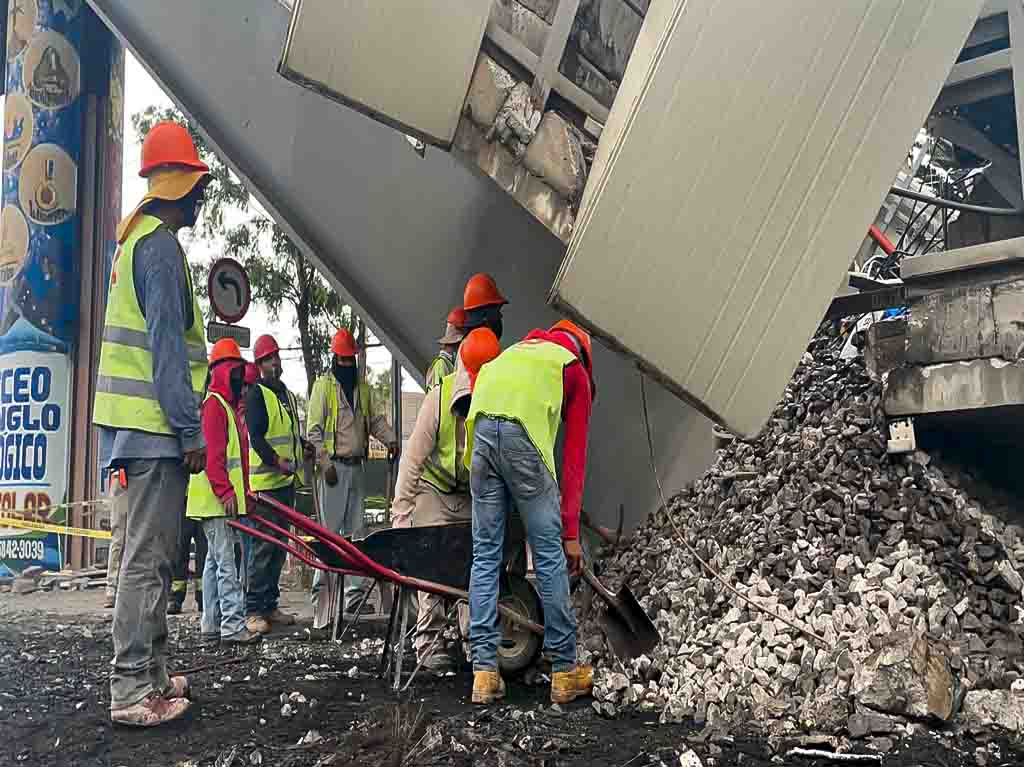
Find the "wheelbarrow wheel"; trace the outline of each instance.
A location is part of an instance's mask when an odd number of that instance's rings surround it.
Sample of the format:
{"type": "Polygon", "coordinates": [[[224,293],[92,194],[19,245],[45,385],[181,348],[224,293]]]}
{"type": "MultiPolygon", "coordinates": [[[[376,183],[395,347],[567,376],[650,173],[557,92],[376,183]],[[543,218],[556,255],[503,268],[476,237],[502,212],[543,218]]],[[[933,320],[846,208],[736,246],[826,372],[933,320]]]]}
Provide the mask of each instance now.
{"type": "MultiPolygon", "coordinates": [[[[498,648],[498,667],[504,675],[522,672],[533,664],[542,647],[543,638],[499,615],[502,633],[498,648]]],[[[543,613],[541,600],[535,588],[525,577],[507,572],[501,579],[499,602],[504,605],[515,610],[536,623],[543,625],[543,613]]]]}

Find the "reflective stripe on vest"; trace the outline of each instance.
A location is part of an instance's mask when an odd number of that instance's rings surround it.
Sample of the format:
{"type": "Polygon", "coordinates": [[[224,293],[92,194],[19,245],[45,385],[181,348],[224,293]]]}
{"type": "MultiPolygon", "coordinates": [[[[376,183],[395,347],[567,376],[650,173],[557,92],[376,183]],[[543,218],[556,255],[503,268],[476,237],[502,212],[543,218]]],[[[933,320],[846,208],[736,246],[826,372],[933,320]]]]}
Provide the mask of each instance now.
{"type": "Polygon", "coordinates": [[[440,381],[440,412],[434,450],[425,463],[422,475],[422,479],[430,484],[443,494],[460,493],[469,493],[468,471],[463,462],[457,462],[457,417],[450,411],[456,377],[453,372],[440,381]]]}
{"type": "MultiPolygon", "coordinates": [[[[139,241],[162,226],[160,219],[144,215],[120,248],[115,258],[109,287],[95,397],[93,421],[99,425],[170,435],[174,433],[159,403],[153,381],[153,361],[145,318],[140,307],[134,284],[134,250],[139,241]]],[[[193,323],[189,329],[183,332],[193,389],[197,395],[197,407],[207,374],[206,340],[202,322],[202,313],[193,290],[190,269],[182,254],[188,290],[193,306],[193,323]]]]}
{"type": "MultiPolygon", "coordinates": [[[[324,389],[323,395],[327,406],[327,418],[324,427],[324,441],[325,449],[329,449],[330,456],[337,455],[335,439],[339,412],[338,385],[336,379],[329,373],[318,378],[314,385],[314,390],[318,387],[324,389]]],[[[357,394],[358,404],[364,423],[364,456],[369,457],[369,446],[370,428],[369,419],[370,391],[367,383],[362,381],[357,384],[357,394]]]]}
{"type": "Polygon", "coordinates": [[[432,362],[428,368],[425,380],[425,392],[428,392],[442,381],[443,378],[455,372],[455,365],[453,359],[445,353],[440,353],[432,362]]]}
{"type": "Polygon", "coordinates": [[[563,372],[566,366],[578,360],[576,356],[558,344],[538,339],[521,342],[511,347],[481,369],[473,390],[472,401],[466,425],[466,446],[464,461],[468,467],[471,463],[475,420],[478,415],[519,422],[523,427],[557,482],[554,458],[554,448],[560,423],[564,391],[563,372]]]}
{"type": "MultiPolygon", "coordinates": [[[[262,393],[268,418],[266,440],[279,457],[297,463],[299,452],[299,443],[298,430],[288,409],[282,405],[276,393],[268,387],[261,384],[257,384],[262,393]]],[[[274,466],[266,465],[256,451],[250,446],[250,486],[253,491],[271,490],[289,486],[295,482],[297,476],[283,474],[274,466]]],[[[292,412],[297,413],[296,403],[290,392],[287,392],[292,412]]]]}
{"type": "MultiPolygon", "coordinates": [[[[233,488],[238,505],[239,514],[245,514],[245,486],[239,434],[234,411],[222,396],[211,392],[207,398],[215,398],[225,410],[228,427],[228,438],[226,450],[226,463],[230,482],[233,488]]],[[[186,517],[201,519],[225,516],[224,509],[220,499],[215,494],[209,481],[206,470],[191,477],[189,481],[186,517]]]]}

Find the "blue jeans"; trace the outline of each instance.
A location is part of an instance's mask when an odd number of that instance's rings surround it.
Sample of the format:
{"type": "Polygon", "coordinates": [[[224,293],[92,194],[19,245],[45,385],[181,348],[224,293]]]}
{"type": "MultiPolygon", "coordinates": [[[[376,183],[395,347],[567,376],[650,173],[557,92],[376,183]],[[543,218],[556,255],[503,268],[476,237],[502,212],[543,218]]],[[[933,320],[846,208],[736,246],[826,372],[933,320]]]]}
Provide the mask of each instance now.
{"type": "Polygon", "coordinates": [[[501,632],[498,620],[497,605],[506,519],[513,505],[518,509],[526,529],[543,606],[545,625],[544,649],[552,657],[553,671],[570,671],[576,666],[576,619],[570,603],[567,567],[562,543],[559,487],[523,427],[518,423],[481,417],[476,419],[471,469],[473,553],[470,588],[470,634],[474,670],[497,670],[497,647],[501,632]]]}
{"type": "Polygon", "coordinates": [[[207,538],[208,546],[206,563],[203,575],[203,591],[204,609],[201,621],[201,633],[209,636],[219,633],[222,638],[232,637],[245,629],[244,596],[240,581],[235,552],[238,537],[236,531],[227,524],[226,517],[203,519],[203,528],[207,538]]]}
{"type": "MultiPolygon", "coordinates": [[[[280,594],[279,583],[282,569],[286,559],[286,551],[280,547],[255,537],[243,533],[242,537],[247,580],[245,598],[245,612],[247,616],[266,616],[272,614],[278,607],[280,594]]],[[[295,489],[294,484],[286,487],[262,492],[288,507],[295,507],[295,489]]],[[[288,523],[269,508],[261,507],[258,514],[280,527],[287,529],[288,523]]],[[[285,538],[267,528],[249,522],[245,516],[239,520],[244,524],[279,539],[285,538]]]]}

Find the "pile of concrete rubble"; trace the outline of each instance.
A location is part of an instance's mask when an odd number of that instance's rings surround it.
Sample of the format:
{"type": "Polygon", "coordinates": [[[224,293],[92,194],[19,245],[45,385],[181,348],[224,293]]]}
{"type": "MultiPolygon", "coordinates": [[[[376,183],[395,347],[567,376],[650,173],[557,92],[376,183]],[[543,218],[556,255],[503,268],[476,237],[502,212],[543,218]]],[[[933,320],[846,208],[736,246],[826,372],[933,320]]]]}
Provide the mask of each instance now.
{"type": "Polygon", "coordinates": [[[1024,546],[1024,528],[1010,523],[1014,500],[922,450],[905,456],[887,456],[880,384],[870,379],[861,358],[840,360],[836,340],[823,335],[812,342],[768,425],[756,439],[729,442],[705,475],[648,520],[629,545],[604,563],[607,580],[629,584],[660,630],[664,641],[652,654],[621,665],[610,654],[595,622],[596,600],[582,612],[583,655],[599,667],[595,707],[609,716],[628,706],[661,711],[665,722],[692,717],[715,728],[750,721],[775,734],[805,730],[887,739],[911,721],[959,721],[970,729],[994,725],[1024,733],[1024,546]],[[706,562],[762,611],[725,590],[679,541],[671,520],[706,562]]]}

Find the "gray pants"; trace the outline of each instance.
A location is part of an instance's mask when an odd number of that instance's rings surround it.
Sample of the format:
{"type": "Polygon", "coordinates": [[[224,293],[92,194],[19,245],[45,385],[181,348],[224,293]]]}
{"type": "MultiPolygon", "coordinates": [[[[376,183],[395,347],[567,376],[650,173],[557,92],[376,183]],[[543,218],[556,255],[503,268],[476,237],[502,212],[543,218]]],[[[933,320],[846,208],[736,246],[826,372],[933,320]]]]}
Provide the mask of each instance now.
{"type": "Polygon", "coordinates": [[[176,552],[178,535],[186,499],[188,475],[180,459],[145,459],[126,464],[127,488],[116,487],[113,498],[114,512],[124,515],[121,566],[117,580],[112,629],[114,656],[111,677],[111,710],[117,710],[136,704],[153,692],[166,692],[170,686],[167,670],[167,632],[166,607],[171,578],[172,560],[176,552]]]}
{"type": "MultiPolygon", "coordinates": [[[[325,527],[346,537],[361,538],[365,536],[365,507],[364,468],[362,464],[349,465],[335,460],[333,464],[338,473],[338,483],[333,487],[328,486],[321,476],[316,482],[321,518],[320,523],[325,527]]],[[[346,608],[358,603],[365,590],[372,588],[372,581],[366,578],[346,575],[344,601],[346,608]]],[[[323,573],[319,570],[315,573],[312,587],[313,601],[316,602],[320,591],[323,573]]]]}
{"type": "Polygon", "coordinates": [[[119,572],[121,567],[125,520],[124,506],[113,502],[113,494],[120,489],[118,480],[114,478],[108,491],[108,496],[110,500],[110,517],[111,539],[108,551],[108,557],[106,583],[106,596],[113,598],[116,594],[116,588],[119,572]]]}

